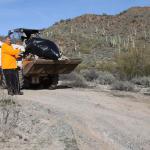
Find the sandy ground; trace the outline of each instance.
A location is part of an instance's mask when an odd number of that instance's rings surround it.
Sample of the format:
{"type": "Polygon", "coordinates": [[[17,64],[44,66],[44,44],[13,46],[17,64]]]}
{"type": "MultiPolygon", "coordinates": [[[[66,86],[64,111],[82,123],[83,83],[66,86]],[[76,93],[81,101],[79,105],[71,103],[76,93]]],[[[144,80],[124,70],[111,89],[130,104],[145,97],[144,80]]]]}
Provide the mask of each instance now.
{"type": "MultiPolygon", "coordinates": [[[[18,112],[18,118],[15,122],[13,127],[4,128],[7,130],[11,130],[11,133],[1,133],[0,140],[0,149],[9,150],[74,150],[150,150],[150,97],[141,94],[112,91],[102,91],[99,89],[77,89],[67,88],[69,89],[45,90],[24,90],[24,96],[18,96],[14,98],[15,103],[13,106],[9,105],[10,113],[15,115],[10,116],[9,120],[15,116],[16,112],[18,112]],[[5,134],[6,139],[2,138],[5,134]]],[[[11,121],[7,125],[11,127],[11,121]]],[[[5,111],[1,107],[1,112],[5,111]]]]}

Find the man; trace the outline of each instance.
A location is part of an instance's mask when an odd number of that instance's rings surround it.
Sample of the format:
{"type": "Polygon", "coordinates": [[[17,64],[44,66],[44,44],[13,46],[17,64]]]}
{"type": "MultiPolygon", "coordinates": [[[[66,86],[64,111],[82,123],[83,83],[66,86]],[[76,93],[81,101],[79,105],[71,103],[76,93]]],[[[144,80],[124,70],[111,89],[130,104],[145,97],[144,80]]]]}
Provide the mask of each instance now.
{"type": "Polygon", "coordinates": [[[15,49],[13,48],[11,44],[11,40],[10,37],[7,36],[5,39],[4,45],[3,43],[1,50],[2,52],[2,59],[1,57],[2,63],[2,67],[3,73],[5,78],[8,91],[8,95],[23,95],[23,92],[20,91],[20,87],[18,74],[17,67],[17,58],[19,57],[20,51],[21,50],[15,49]]]}

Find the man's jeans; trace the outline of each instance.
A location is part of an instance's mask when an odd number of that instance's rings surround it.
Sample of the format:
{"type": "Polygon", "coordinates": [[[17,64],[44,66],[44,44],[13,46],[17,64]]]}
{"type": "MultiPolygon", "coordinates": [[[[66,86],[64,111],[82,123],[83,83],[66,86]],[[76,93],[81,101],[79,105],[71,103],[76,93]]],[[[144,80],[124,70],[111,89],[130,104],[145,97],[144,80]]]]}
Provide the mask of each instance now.
{"type": "Polygon", "coordinates": [[[16,94],[20,92],[20,86],[19,81],[18,70],[16,69],[4,69],[3,72],[5,78],[8,91],[8,94],[10,94],[10,93],[15,95],[16,94]]]}

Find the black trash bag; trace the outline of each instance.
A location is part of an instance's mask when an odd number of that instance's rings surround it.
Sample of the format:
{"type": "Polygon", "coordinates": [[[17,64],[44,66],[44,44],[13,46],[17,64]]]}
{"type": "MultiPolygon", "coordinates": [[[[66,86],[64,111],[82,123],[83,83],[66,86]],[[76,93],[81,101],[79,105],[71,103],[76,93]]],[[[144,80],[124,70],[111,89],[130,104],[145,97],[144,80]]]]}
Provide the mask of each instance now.
{"type": "Polygon", "coordinates": [[[36,55],[42,58],[56,60],[61,57],[60,52],[57,46],[54,42],[44,39],[38,38],[32,38],[26,42],[26,46],[27,45],[25,49],[26,51],[25,50],[25,55],[29,54],[30,53],[34,55],[36,55]]]}

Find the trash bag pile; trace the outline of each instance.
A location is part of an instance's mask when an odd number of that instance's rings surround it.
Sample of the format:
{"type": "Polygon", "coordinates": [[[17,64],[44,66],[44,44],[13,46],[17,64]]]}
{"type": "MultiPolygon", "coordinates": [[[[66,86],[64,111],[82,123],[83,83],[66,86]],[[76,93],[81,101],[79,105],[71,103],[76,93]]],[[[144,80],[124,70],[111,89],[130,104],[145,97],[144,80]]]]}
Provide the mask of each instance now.
{"type": "Polygon", "coordinates": [[[55,43],[49,40],[44,39],[40,38],[36,38],[34,37],[27,41],[25,51],[26,49],[25,54],[30,54],[28,53],[39,56],[41,58],[47,59],[58,60],[61,56],[59,49],[55,43]]]}

